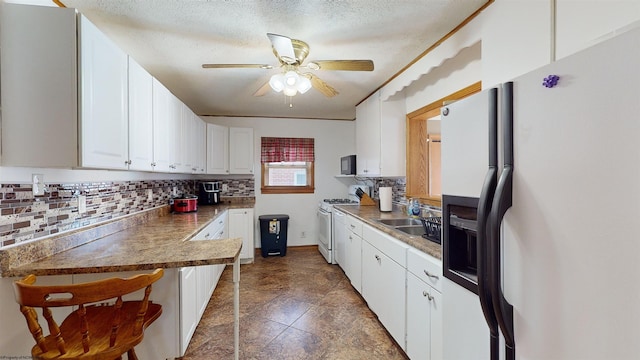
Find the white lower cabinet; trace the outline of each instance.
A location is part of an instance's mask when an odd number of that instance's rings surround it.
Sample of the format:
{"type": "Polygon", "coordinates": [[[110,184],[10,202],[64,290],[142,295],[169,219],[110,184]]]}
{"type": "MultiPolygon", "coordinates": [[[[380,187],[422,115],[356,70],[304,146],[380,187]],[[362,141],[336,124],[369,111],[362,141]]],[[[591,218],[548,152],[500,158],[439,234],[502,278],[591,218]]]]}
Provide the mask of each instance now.
{"type": "Polygon", "coordinates": [[[196,271],[196,267],[187,267],[179,269],[180,279],[179,283],[180,291],[180,303],[179,307],[180,315],[180,355],[184,354],[197,326],[198,312],[199,310],[197,305],[198,301],[196,294],[198,286],[196,271]]]}
{"type": "MultiPolygon", "coordinates": [[[[198,324],[206,308],[221,275],[225,265],[204,265],[202,266],[185,267],[179,269],[179,289],[180,293],[179,308],[180,341],[179,346],[179,355],[183,356],[188,346],[198,324]]],[[[212,241],[228,237],[228,223],[227,221],[228,213],[224,212],[197,234],[193,238],[191,241],[212,241]]]]}
{"type": "Polygon", "coordinates": [[[362,293],[362,227],[363,225],[361,221],[347,215],[346,222],[345,259],[343,268],[353,287],[360,293],[362,293]]]}
{"type": "Polygon", "coordinates": [[[407,343],[406,353],[412,359],[443,359],[443,343],[442,294],[442,261],[415,249],[411,247],[407,252],[407,343]]]}
{"type": "Polygon", "coordinates": [[[245,208],[241,209],[229,209],[229,238],[242,238],[242,247],[240,255],[240,259],[242,263],[248,263],[253,262],[255,249],[254,240],[254,210],[250,208],[245,208]]]}
{"type": "Polygon", "coordinates": [[[347,238],[345,245],[345,260],[339,263],[354,287],[361,295],[389,333],[410,359],[431,360],[442,359],[442,269],[441,261],[393,237],[374,228],[347,214],[344,225],[347,238]]]}
{"type": "Polygon", "coordinates": [[[379,319],[401,348],[405,349],[406,305],[406,292],[405,288],[406,270],[406,253],[407,245],[383,233],[364,224],[363,229],[362,254],[362,296],[367,302],[371,310],[375,312],[379,319]]]}

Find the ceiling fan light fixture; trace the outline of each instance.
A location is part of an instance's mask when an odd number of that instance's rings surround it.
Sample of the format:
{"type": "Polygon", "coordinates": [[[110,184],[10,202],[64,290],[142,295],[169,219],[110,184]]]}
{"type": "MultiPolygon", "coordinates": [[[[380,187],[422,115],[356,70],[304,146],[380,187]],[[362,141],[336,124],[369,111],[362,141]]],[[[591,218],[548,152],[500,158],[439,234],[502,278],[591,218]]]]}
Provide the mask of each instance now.
{"type": "Polygon", "coordinates": [[[299,81],[296,85],[297,91],[301,94],[303,94],[307,92],[312,86],[311,82],[305,75],[299,77],[299,81]]]}
{"type": "Polygon", "coordinates": [[[294,86],[286,86],[283,91],[286,96],[292,97],[296,95],[298,91],[297,90],[294,86]]]}
{"type": "Polygon", "coordinates": [[[287,71],[284,75],[284,77],[286,85],[291,86],[295,86],[299,79],[299,75],[294,71],[287,71]]]}
{"type": "Polygon", "coordinates": [[[269,84],[274,91],[279,92],[283,91],[285,88],[285,79],[283,75],[279,73],[272,76],[269,81],[269,84]]]}

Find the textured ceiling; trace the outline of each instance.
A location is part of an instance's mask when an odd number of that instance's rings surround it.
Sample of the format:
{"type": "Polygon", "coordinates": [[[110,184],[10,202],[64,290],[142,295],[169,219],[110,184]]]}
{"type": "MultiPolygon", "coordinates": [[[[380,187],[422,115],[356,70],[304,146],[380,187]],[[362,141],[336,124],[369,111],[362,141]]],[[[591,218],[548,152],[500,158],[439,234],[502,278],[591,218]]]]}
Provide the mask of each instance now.
{"type": "Polygon", "coordinates": [[[383,84],[487,2],[487,0],[297,0],[212,0],[208,1],[146,0],[61,0],[67,7],[76,8],[88,18],[199,115],[311,118],[351,120],[355,118],[355,105],[383,84]],[[202,69],[202,63],[241,63],[278,65],[267,36],[270,31],[309,43],[310,53],[306,60],[369,59],[374,61],[375,71],[367,72],[317,70],[315,74],[340,92],[336,97],[327,98],[314,89],[292,98],[292,108],[283,94],[270,91],[260,98],[252,95],[279,69],[202,69]]]}

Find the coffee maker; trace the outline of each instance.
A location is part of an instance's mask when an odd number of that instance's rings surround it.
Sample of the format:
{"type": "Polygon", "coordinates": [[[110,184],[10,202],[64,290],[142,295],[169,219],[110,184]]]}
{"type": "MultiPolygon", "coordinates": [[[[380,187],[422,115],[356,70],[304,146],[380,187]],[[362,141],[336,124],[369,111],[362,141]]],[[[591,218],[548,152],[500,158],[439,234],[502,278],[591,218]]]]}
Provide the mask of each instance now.
{"type": "Polygon", "coordinates": [[[216,181],[217,182],[201,182],[199,188],[199,195],[198,199],[199,201],[199,205],[214,205],[220,203],[220,183],[216,181]]]}

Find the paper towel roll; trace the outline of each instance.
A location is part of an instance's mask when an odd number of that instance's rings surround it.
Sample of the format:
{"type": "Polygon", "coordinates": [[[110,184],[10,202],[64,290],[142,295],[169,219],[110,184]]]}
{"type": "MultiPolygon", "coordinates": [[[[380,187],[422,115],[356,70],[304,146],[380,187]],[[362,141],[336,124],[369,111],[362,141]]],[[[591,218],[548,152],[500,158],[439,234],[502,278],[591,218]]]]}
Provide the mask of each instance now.
{"type": "Polygon", "coordinates": [[[392,211],[392,187],[380,187],[379,190],[379,196],[380,200],[379,204],[380,208],[380,211],[387,212],[392,211]]]}

